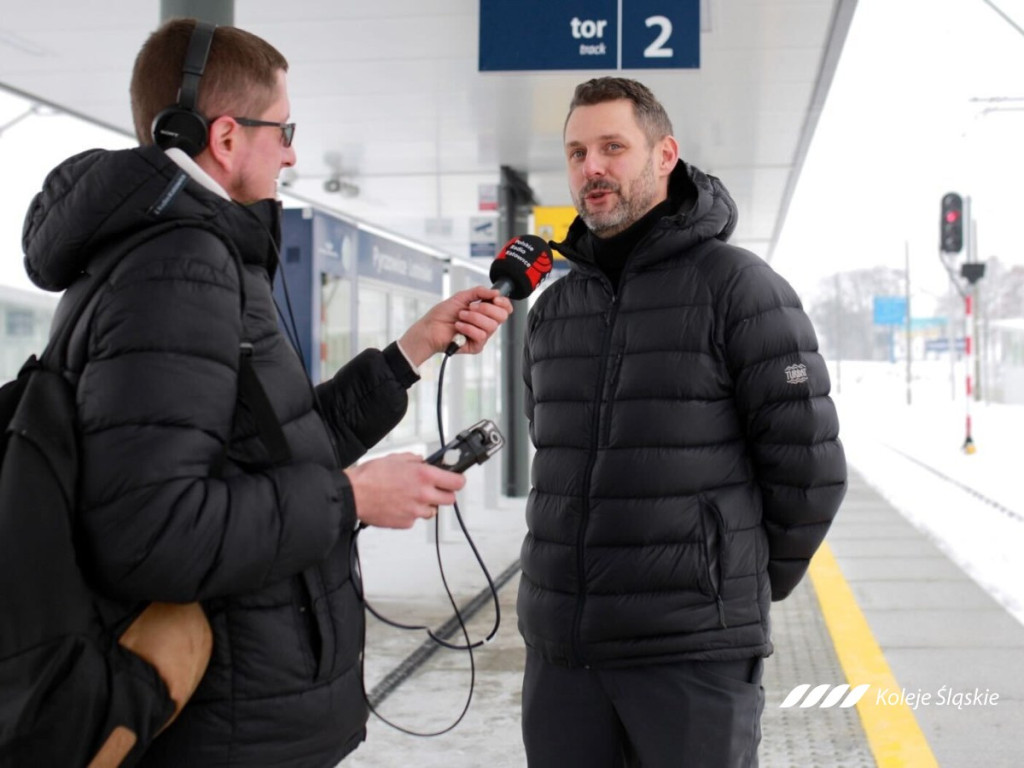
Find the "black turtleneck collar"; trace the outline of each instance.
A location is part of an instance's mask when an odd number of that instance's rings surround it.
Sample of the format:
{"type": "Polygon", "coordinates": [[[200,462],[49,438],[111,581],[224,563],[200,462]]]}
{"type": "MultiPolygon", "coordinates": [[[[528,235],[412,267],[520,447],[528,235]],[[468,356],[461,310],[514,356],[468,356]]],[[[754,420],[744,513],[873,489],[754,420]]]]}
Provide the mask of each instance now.
{"type": "Polygon", "coordinates": [[[588,231],[587,237],[596,265],[607,275],[613,287],[617,292],[623,269],[627,259],[641,239],[647,235],[661,218],[672,215],[678,211],[679,201],[668,198],[660,203],[625,230],[608,238],[601,238],[588,231]]]}

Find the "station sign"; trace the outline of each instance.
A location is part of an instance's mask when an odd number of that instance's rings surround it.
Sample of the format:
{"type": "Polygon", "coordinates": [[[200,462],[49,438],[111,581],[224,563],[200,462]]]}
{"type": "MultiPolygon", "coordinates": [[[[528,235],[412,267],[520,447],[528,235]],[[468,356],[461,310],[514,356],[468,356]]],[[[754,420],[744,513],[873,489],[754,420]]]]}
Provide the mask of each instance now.
{"type": "Polygon", "coordinates": [[[494,258],[497,252],[497,240],[498,222],[497,217],[470,217],[470,256],[474,258],[494,258]]]}
{"type": "Polygon", "coordinates": [[[906,322],[907,308],[907,299],[903,296],[883,296],[875,295],[873,299],[873,324],[886,326],[893,325],[902,325],[906,322]]]}
{"type": "Polygon", "coordinates": [[[315,263],[321,270],[339,278],[350,278],[354,266],[356,245],[358,234],[355,225],[315,210],[312,214],[312,245],[315,263]]]}
{"type": "Polygon", "coordinates": [[[499,203],[499,189],[497,184],[490,183],[488,184],[482,184],[478,185],[478,211],[497,211],[499,203]]]}
{"type": "MultiPolygon", "coordinates": [[[[948,353],[950,345],[948,336],[938,338],[925,340],[924,347],[924,352],[939,353],[948,353]]],[[[957,337],[955,340],[956,353],[965,353],[967,348],[966,337],[957,337]]]]}
{"type": "Polygon", "coordinates": [[[441,294],[443,286],[444,265],[439,259],[390,239],[362,231],[359,234],[359,243],[358,272],[360,277],[369,278],[434,294],[441,294]]]}
{"type": "MultiPolygon", "coordinates": [[[[560,242],[565,240],[570,226],[579,214],[574,206],[533,206],[534,226],[534,234],[548,241],[560,242]]],[[[556,258],[560,257],[556,253],[556,258]]]]}
{"type": "Polygon", "coordinates": [[[603,70],[700,68],[700,0],[480,0],[479,71],[603,70]]]}

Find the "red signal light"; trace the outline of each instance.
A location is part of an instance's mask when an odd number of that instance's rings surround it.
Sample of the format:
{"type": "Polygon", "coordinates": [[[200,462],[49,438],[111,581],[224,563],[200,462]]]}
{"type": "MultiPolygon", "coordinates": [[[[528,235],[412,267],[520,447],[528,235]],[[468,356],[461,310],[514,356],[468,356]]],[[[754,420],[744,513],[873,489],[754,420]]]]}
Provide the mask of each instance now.
{"type": "Polygon", "coordinates": [[[940,250],[944,253],[960,253],[963,248],[963,199],[958,193],[949,193],[943,196],[941,205],[940,250]]]}

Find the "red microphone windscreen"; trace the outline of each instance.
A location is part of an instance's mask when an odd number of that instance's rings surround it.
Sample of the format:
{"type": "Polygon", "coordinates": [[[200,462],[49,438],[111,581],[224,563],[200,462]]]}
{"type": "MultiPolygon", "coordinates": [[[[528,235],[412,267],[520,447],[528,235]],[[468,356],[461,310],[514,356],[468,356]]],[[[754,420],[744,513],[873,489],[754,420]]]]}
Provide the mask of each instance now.
{"type": "Polygon", "coordinates": [[[504,280],[510,282],[513,287],[508,296],[514,300],[526,298],[535,290],[543,278],[551,271],[553,264],[553,257],[548,243],[540,237],[533,235],[523,235],[512,238],[502,249],[490,267],[490,278],[494,284],[504,280]]]}

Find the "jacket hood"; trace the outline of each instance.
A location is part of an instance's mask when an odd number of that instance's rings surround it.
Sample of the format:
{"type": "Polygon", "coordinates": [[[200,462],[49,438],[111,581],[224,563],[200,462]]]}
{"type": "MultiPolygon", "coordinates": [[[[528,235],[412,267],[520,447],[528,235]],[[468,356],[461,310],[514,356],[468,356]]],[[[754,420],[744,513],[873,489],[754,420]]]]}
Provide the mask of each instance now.
{"type": "MultiPolygon", "coordinates": [[[[669,197],[676,205],[676,213],[661,220],[655,229],[661,232],[674,231],[682,240],[674,240],[676,247],[688,248],[711,239],[727,240],[735,229],[738,219],[738,212],[735,204],[726,188],[718,178],[704,173],[696,167],[679,160],[669,179],[669,197]]],[[[572,261],[589,261],[586,237],[590,230],[578,215],[569,228],[566,239],[560,243],[551,243],[554,247],[572,261]]]]}
{"type": "Polygon", "coordinates": [[[172,195],[182,170],[158,147],[142,147],[116,151],[92,149],[67,159],[50,172],[29,207],[24,224],[22,240],[26,272],[33,283],[46,290],[61,291],[68,287],[87,267],[91,258],[103,247],[122,240],[157,223],[171,221],[186,226],[210,227],[216,218],[216,228],[236,244],[241,254],[257,254],[271,271],[277,265],[276,246],[280,229],[279,203],[269,199],[248,207],[223,199],[188,178],[178,193],[172,195]],[[252,225],[254,214],[262,227],[252,225]]]}

